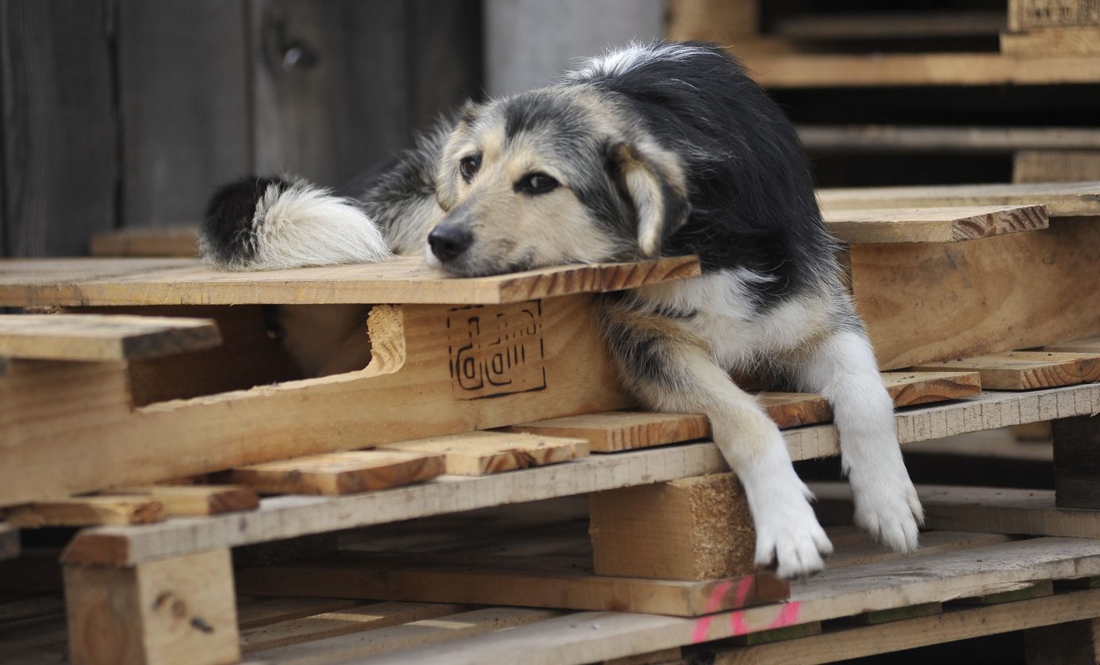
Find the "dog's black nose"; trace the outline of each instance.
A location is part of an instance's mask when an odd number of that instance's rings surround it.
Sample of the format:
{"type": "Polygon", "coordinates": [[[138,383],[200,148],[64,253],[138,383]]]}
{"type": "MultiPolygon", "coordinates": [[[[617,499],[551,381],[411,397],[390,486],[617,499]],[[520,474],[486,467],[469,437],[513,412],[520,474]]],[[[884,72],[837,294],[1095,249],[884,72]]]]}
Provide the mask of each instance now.
{"type": "Polygon", "coordinates": [[[473,235],[470,230],[463,226],[448,224],[441,224],[431,231],[428,238],[430,247],[434,255],[443,263],[453,260],[467,250],[473,241],[473,235]]]}

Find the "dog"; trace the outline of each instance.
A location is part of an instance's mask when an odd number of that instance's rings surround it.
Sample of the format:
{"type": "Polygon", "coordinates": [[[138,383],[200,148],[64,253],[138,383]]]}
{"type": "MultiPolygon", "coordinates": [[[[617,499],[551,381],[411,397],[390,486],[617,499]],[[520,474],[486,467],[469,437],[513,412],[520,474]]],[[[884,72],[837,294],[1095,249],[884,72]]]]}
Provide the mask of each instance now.
{"type": "Polygon", "coordinates": [[[468,104],[418,140],[417,147],[334,193],[288,178],[250,178],[222,187],[209,203],[202,238],[203,253],[221,268],[243,270],[383,261],[393,254],[420,254],[454,276],[484,276],[560,264],[623,261],[690,254],[700,257],[703,276],[599,297],[599,325],[622,381],[642,404],[657,411],[704,413],[712,424],[714,441],[742,483],[756,528],[755,561],[790,579],[818,572],[833,548],[811,507],[811,494],[795,472],[782,435],[756,400],[729,377],[749,372],[802,391],[822,393],[833,406],[844,468],[853,489],[856,522],[886,546],[905,554],[916,549],[922,509],[898,448],[891,400],[882,382],[868,338],[842,282],[834,241],[826,232],[815,197],[808,161],[790,122],[727,50],[711,43],[633,44],[588,61],[550,86],[503,99],[468,104]]]}

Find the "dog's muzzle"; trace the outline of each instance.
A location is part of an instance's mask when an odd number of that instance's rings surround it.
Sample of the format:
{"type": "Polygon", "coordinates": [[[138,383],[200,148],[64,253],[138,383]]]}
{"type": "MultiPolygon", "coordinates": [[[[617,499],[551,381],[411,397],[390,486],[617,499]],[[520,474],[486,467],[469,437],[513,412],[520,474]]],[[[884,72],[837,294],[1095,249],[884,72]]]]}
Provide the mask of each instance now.
{"type": "Polygon", "coordinates": [[[444,264],[457,258],[469,248],[473,241],[473,233],[464,226],[443,223],[435,227],[428,236],[428,242],[433,254],[444,264]]]}

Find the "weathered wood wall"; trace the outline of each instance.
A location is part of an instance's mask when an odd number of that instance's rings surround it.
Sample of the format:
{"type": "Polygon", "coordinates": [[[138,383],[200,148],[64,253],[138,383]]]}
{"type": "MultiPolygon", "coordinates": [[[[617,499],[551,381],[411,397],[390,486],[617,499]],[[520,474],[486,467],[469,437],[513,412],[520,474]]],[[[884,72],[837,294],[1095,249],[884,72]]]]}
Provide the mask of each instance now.
{"type": "Polygon", "coordinates": [[[165,226],[196,221],[213,186],[248,172],[292,172],[326,185],[337,185],[409,143],[413,131],[466,96],[481,94],[482,82],[481,0],[111,0],[0,0],[0,256],[83,255],[92,232],[128,226],[165,226]]]}

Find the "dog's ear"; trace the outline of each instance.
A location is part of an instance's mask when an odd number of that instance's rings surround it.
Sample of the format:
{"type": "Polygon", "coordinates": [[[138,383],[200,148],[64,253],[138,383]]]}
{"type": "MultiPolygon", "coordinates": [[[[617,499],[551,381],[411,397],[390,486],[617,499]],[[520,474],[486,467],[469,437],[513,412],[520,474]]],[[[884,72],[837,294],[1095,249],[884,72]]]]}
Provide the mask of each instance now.
{"type": "Polygon", "coordinates": [[[687,220],[690,209],[687,193],[687,183],[681,160],[673,153],[647,141],[633,144],[619,143],[610,148],[613,174],[621,191],[628,197],[636,216],[636,237],[643,256],[652,257],[659,255],[664,240],[670,236],[687,220]]]}
{"type": "Polygon", "coordinates": [[[470,134],[472,127],[481,115],[483,109],[482,105],[472,100],[468,100],[453,115],[452,128],[442,147],[438,167],[436,193],[437,202],[444,211],[449,211],[458,203],[458,158],[456,151],[470,134]]]}

